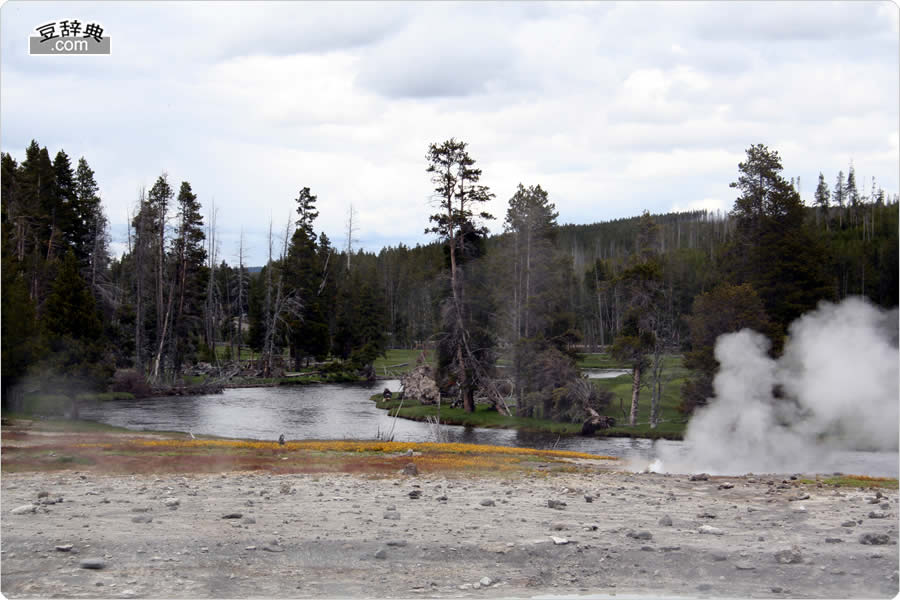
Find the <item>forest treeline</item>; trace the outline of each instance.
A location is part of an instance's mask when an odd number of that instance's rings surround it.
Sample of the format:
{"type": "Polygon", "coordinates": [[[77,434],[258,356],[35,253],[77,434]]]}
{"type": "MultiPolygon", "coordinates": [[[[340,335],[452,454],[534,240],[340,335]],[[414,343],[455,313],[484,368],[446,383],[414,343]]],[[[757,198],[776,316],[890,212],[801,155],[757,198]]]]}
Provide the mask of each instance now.
{"type": "Polygon", "coordinates": [[[749,326],[767,333],[777,354],[790,322],[822,301],[862,294],[880,306],[896,307],[898,296],[898,200],[874,185],[868,193],[859,189],[852,166],[829,186],[821,174],[813,206],[804,206],[794,181],[785,181],[779,153],[755,144],[735,171],[735,207],[726,214],[699,211],[641,216],[587,225],[559,225],[551,191],[534,182],[520,184],[503,215],[487,215],[482,208],[495,194],[480,182],[481,173],[464,142],[451,139],[428,148],[421,173],[432,181],[437,212],[422,227],[437,238],[429,245],[387,247],[376,253],[354,248],[354,212],[350,211],[345,239],[339,248],[316,227],[317,197],[307,186],[299,189],[289,223],[269,223],[268,262],[260,270],[246,264],[242,239],[233,265],[221,258],[213,209],[204,217],[201,201],[189,182],[172,183],[164,173],[139,198],[130,217],[126,253],[112,257],[108,227],[94,174],[84,157],[74,165],[63,149],[51,156],[33,140],[20,164],[10,154],[2,154],[2,382],[4,407],[21,391],[105,389],[123,372],[154,385],[177,385],[187,369],[201,360],[225,371],[251,348],[261,375],[329,360],[365,376],[386,348],[430,347],[438,350],[438,382],[444,393],[471,410],[481,397],[505,412],[512,389],[517,414],[576,422],[609,399],[578,375],[574,360],[579,352],[606,350],[631,367],[633,379],[632,421],[641,390],[649,390],[652,408],[659,402],[663,355],[681,351],[694,375],[682,389],[682,410],[687,414],[709,397],[716,363],[711,351],[717,335],[749,326]],[[485,223],[501,218],[504,232],[490,236],[485,223]]]}

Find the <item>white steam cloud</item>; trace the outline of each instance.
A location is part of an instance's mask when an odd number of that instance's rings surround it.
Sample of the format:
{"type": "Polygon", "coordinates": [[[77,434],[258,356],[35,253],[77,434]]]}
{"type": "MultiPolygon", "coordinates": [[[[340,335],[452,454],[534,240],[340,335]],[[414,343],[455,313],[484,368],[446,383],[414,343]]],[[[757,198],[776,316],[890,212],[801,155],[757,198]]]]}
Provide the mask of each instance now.
{"type": "Polygon", "coordinates": [[[719,337],[714,353],[721,367],[714,381],[715,396],[706,407],[699,409],[688,425],[683,449],[659,448],[661,463],[656,470],[721,474],[760,473],[821,472],[830,452],[837,450],[897,450],[900,403],[900,358],[897,346],[897,310],[885,311],[860,298],[850,298],[839,304],[824,303],[792,324],[783,354],[777,361],[768,357],[769,339],[749,329],[719,337]]]}

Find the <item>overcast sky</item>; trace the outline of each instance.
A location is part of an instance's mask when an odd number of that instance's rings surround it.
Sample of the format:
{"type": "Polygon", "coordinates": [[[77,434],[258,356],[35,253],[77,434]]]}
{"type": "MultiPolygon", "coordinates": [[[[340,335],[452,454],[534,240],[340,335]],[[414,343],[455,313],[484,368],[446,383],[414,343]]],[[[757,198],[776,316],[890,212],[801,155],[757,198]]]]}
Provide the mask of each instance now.
{"type": "Polygon", "coordinates": [[[519,182],[548,190],[563,223],[587,223],[635,215],[698,208],[731,209],[736,193],[728,187],[748,146],[761,142],[781,152],[786,178],[801,176],[801,195],[810,203],[820,170],[832,188],[838,172],[854,163],[861,192],[869,193],[872,176],[890,195],[898,191],[900,101],[898,97],[898,6],[891,1],[811,2],[442,3],[9,2],[0,9],[0,147],[20,161],[31,138],[54,154],[63,148],[74,160],[83,155],[95,171],[117,249],[123,248],[128,210],[164,170],[174,188],[187,179],[206,210],[215,202],[221,258],[234,263],[242,227],[250,250],[249,264],[264,264],[268,223],[283,229],[301,187],[310,186],[321,212],[315,227],[341,246],[349,204],[357,210],[359,244],[370,250],[402,242],[410,245],[434,239],[423,234],[432,206],[425,156],[429,144],[454,137],[465,141],[495,196],[493,230],[500,231],[508,200],[519,182]],[[27,41],[38,25],[68,19],[101,23],[112,45],[109,56],[29,56],[27,41]]]}

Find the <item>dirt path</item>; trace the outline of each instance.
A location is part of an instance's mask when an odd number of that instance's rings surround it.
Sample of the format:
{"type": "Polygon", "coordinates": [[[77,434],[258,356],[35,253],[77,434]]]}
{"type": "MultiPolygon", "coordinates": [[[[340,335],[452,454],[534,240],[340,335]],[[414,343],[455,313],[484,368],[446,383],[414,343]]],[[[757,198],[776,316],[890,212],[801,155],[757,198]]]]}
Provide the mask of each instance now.
{"type": "Polygon", "coordinates": [[[894,597],[898,592],[897,491],[889,490],[874,505],[872,490],[808,486],[769,476],[692,481],[687,477],[598,471],[586,473],[527,474],[508,479],[498,476],[391,476],[379,478],[342,474],[315,475],[232,472],[220,474],[107,476],[73,471],[4,474],[2,486],[2,591],[7,597],[212,598],[247,597],[525,597],[544,594],[626,594],[727,597],[894,597]],[[81,568],[84,559],[100,559],[103,569],[81,568]],[[862,539],[887,542],[881,545],[860,544],[862,539]],[[15,510],[31,503],[36,512],[15,510]],[[551,509],[547,501],[566,503],[551,509]]]}

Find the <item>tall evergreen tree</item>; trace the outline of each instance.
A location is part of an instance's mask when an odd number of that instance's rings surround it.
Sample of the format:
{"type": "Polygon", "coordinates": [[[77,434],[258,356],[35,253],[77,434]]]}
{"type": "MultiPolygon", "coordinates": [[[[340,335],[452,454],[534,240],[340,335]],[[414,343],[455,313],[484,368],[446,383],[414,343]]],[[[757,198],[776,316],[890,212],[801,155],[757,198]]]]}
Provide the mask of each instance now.
{"type": "Polygon", "coordinates": [[[820,171],[818,183],[815,194],[815,204],[817,208],[817,220],[820,218],[824,219],[826,226],[826,230],[828,227],[828,222],[829,204],[831,196],[828,186],[824,179],[824,176],[820,171]]]}
{"type": "Polygon", "coordinates": [[[466,296],[467,291],[462,263],[468,258],[474,258],[480,255],[479,247],[487,231],[486,227],[478,225],[476,219],[486,220],[494,217],[483,211],[476,216],[477,207],[494,197],[487,187],[479,184],[481,169],[475,168],[475,161],[467,152],[466,143],[452,138],[440,144],[431,144],[426,157],[428,164],[426,172],[430,173],[436,196],[439,212],[429,216],[433,226],[426,229],[426,233],[436,233],[445,245],[449,262],[450,292],[443,313],[442,342],[440,347],[443,360],[439,361],[440,375],[449,376],[455,381],[466,412],[474,412],[474,395],[479,383],[487,379],[487,374],[493,367],[493,358],[488,346],[473,346],[471,342],[473,323],[466,296]],[[482,350],[480,359],[477,351],[482,350]]]}

